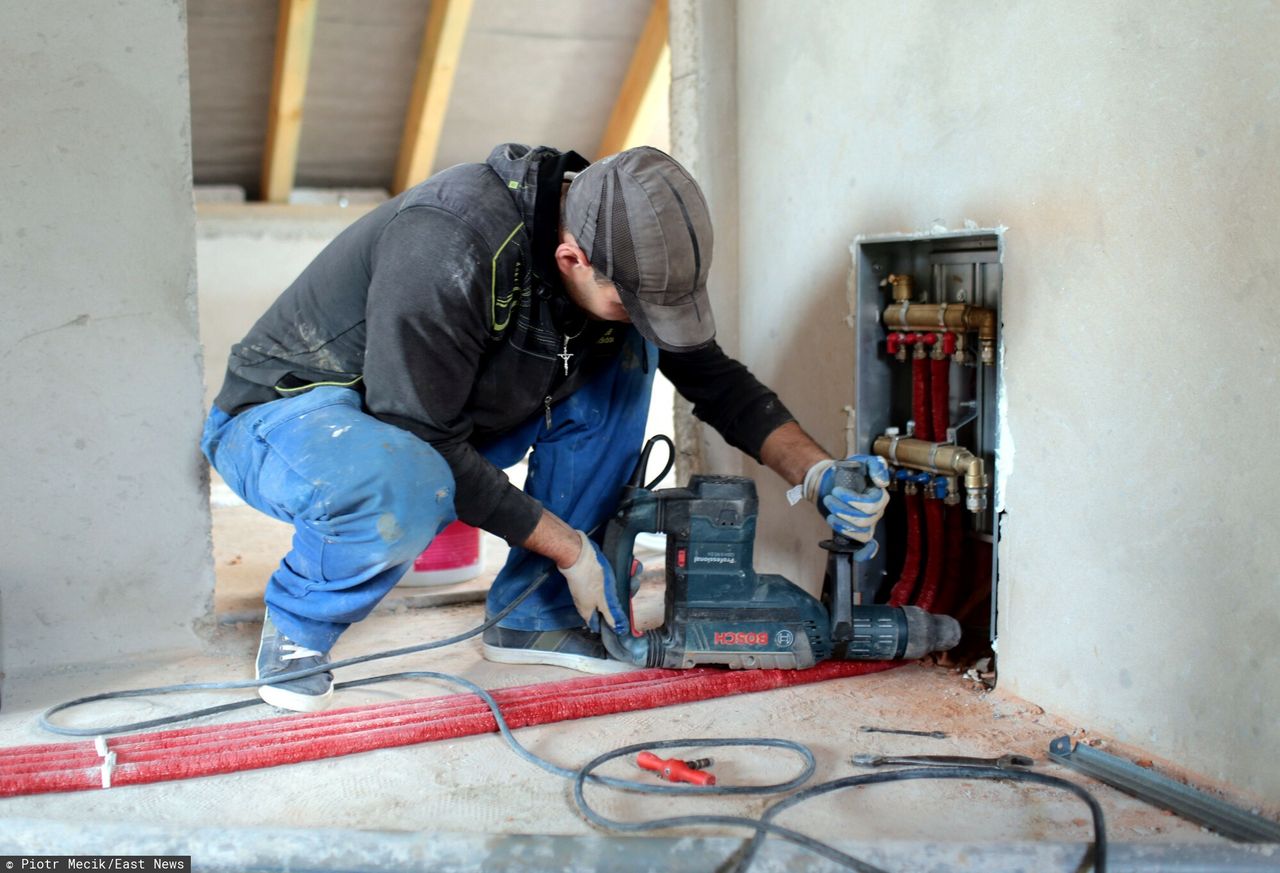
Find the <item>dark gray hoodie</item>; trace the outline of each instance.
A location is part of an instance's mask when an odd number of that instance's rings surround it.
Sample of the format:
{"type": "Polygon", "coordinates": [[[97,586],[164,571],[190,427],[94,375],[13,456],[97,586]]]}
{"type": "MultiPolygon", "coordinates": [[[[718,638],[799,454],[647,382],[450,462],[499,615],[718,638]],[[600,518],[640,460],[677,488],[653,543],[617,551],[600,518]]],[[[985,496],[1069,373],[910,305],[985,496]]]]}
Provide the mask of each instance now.
{"type": "MultiPolygon", "coordinates": [[[[463,164],[442,171],[357,220],[325,248],[232,349],[226,379],[214,404],[231,414],[323,384],[343,384],[363,392],[366,411],[431,443],[449,463],[455,481],[458,518],[519,544],[532,532],[542,510],[538,502],[516,488],[473,447],[475,442],[510,430],[574,391],[617,354],[619,325],[589,320],[566,296],[555,263],[562,175],[587,165],[576,153],[508,144],[496,147],[485,164],[463,164]],[[568,376],[559,357],[566,336],[573,336],[568,376]]],[[[694,405],[694,413],[720,431],[727,441],[757,458],[764,437],[792,418],[776,397],[714,343],[692,352],[659,354],[659,368],[694,405]]]]}

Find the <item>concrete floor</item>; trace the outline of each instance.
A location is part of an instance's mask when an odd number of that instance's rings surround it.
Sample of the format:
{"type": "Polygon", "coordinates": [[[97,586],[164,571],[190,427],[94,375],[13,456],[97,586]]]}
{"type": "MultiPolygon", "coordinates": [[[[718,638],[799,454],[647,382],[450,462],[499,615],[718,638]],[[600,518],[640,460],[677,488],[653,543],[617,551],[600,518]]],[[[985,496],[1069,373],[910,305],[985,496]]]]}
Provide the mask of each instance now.
{"type": "MultiPolygon", "coordinates": [[[[178,783],[0,800],[4,819],[95,827],[135,825],[187,833],[195,829],[339,829],[401,833],[530,834],[582,837],[597,834],[574,810],[567,782],[521,761],[494,734],[178,783]]],[[[804,742],[815,752],[820,780],[858,772],[848,761],[854,753],[1028,754],[1043,762],[1050,739],[1065,733],[1088,736],[1034,706],[934,665],[914,664],[877,675],[660,709],[522,729],[518,736],[536,753],[571,768],[610,748],[651,739],[737,735],[777,736],[804,742]],[[862,724],[945,730],[951,738],[941,740],[859,733],[862,724]]],[[[1046,788],[975,782],[912,782],[826,796],[785,814],[780,821],[821,839],[869,845],[983,846],[1082,843],[1090,837],[1087,809],[1077,800],[1046,788]]],[[[207,650],[9,678],[0,723],[0,747],[50,741],[35,725],[36,713],[54,703],[94,691],[249,676],[259,627],[249,620],[224,622],[207,650]]],[[[215,536],[220,582],[241,579],[218,594],[224,617],[258,612],[244,583],[248,572],[259,592],[285,530],[215,500],[215,536]]],[[[337,657],[403,646],[455,633],[480,622],[483,610],[475,602],[414,609],[412,588],[390,607],[350,630],[333,653],[337,657]]],[[[1232,845],[1200,828],[1053,765],[1042,764],[1044,771],[1087,782],[1105,808],[1110,837],[1115,843],[1206,850],[1232,845]]],[[[490,665],[474,639],[449,649],[356,668],[356,676],[418,668],[454,672],[490,689],[572,677],[563,668],[490,665]]],[[[654,799],[595,790],[593,800],[610,817],[635,818],[700,811],[757,816],[769,801],[758,799],[654,799]]],[[[207,693],[97,706],[66,720],[77,723],[130,720],[227,700],[242,692],[207,693]]],[[[780,780],[793,772],[789,756],[717,750],[715,770],[722,784],[780,780]]],[[[402,682],[343,692],[336,706],[451,693],[426,683],[402,682]]],[[[266,707],[228,714],[226,722],[264,717],[274,713],[266,707]]],[[[0,828],[0,850],[22,846],[0,828]]],[[[701,836],[741,836],[739,831],[712,828],[701,836]]],[[[776,858],[805,858],[781,847],[776,858]]],[[[613,772],[634,776],[619,762],[613,772]]]]}

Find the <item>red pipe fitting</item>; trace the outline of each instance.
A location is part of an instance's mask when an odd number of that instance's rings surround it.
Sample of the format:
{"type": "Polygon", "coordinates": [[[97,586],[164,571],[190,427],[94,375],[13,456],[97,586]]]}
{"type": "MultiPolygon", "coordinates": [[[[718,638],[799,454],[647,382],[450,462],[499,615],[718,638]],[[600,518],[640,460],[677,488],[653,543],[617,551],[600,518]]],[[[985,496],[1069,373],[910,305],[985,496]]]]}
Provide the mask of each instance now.
{"type": "Polygon", "coordinates": [[[711,786],[716,784],[716,779],[714,775],[705,771],[691,768],[683,761],[675,758],[669,759],[662,759],[648,751],[643,751],[638,754],[636,761],[637,765],[643,769],[655,772],[662,779],[672,782],[682,782],[702,786],[711,786]]]}
{"type": "Polygon", "coordinates": [[[957,346],[957,339],[955,333],[945,333],[943,336],[943,351],[945,355],[950,356],[955,354],[957,346]]]}

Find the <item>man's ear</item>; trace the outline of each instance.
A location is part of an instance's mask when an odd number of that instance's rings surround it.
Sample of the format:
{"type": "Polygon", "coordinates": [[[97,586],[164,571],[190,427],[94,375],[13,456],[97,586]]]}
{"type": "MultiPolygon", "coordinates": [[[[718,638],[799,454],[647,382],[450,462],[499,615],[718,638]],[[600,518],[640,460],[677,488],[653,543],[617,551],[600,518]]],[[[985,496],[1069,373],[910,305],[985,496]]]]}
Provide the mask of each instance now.
{"type": "Polygon", "coordinates": [[[568,273],[580,267],[590,268],[590,263],[584,251],[573,240],[564,240],[557,246],[554,257],[558,267],[562,273],[568,273]]]}

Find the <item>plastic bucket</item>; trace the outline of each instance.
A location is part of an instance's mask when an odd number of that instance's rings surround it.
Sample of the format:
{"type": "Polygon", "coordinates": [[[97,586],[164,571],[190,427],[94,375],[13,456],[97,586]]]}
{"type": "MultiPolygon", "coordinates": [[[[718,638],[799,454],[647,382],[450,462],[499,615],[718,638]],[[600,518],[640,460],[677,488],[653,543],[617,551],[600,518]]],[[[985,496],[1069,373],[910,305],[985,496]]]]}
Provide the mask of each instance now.
{"type": "Polygon", "coordinates": [[[482,535],[479,529],[455,520],[435,537],[430,546],[415,559],[411,568],[399,584],[408,586],[437,586],[457,583],[479,576],[483,568],[482,535]]]}

